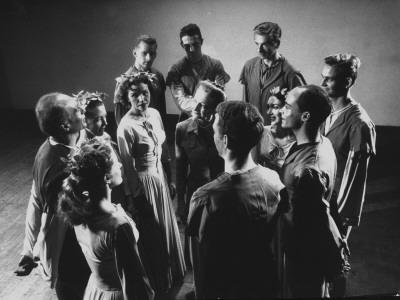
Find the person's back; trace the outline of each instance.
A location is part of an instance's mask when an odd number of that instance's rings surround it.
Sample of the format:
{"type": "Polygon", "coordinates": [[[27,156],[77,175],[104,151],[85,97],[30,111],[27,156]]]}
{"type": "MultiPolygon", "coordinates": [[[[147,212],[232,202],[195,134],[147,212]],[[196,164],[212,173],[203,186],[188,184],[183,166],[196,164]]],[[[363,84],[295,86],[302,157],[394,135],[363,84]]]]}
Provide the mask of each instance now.
{"type": "Polygon", "coordinates": [[[200,292],[202,297],[209,298],[219,297],[226,298],[270,297],[274,295],[275,280],[274,265],[271,249],[271,244],[274,228],[274,217],[279,201],[278,195],[282,185],[276,172],[260,166],[256,166],[250,170],[231,174],[225,172],[215,180],[199,189],[192,197],[193,215],[188,226],[189,235],[198,231],[200,255],[199,264],[201,276],[200,280],[204,283],[204,290],[200,292]],[[197,218],[196,213],[200,214],[197,218]]]}

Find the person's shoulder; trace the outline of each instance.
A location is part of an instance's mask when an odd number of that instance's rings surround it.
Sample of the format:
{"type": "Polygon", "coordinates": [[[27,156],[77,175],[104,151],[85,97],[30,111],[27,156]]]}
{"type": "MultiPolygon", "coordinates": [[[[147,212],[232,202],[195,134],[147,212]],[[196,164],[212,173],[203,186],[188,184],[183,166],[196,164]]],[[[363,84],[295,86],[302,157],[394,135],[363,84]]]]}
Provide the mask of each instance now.
{"type": "Polygon", "coordinates": [[[348,119],[355,125],[363,127],[363,126],[374,127],[374,124],[366,111],[361,105],[361,104],[357,102],[352,105],[352,106],[348,111],[348,119]]]}
{"type": "Polygon", "coordinates": [[[194,122],[193,118],[189,118],[185,120],[177,123],[176,128],[177,132],[178,130],[180,131],[184,131],[194,122]]]}
{"type": "Polygon", "coordinates": [[[201,198],[208,197],[214,193],[219,191],[224,188],[225,184],[228,182],[230,177],[228,173],[224,172],[219,176],[215,179],[198,188],[194,194],[193,195],[193,199],[194,197],[201,198]]]}
{"type": "Polygon", "coordinates": [[[179,71],[183,69],[187,65],[187,61],[185,57],[184,57],[180,59],[179,60],[172,64],[169,70],[169,72],[174,71],[179,71]]]}
{"type": "Polygon", "coordinates": [[[293,66],[286,58],[282,56],[281,58],[282,60],[282,69],[287,73],[300,73],[300,71],[293,66]]]}
{"type": "Polygon", "coordinates": [[[153,67],[151,67],[150,70],[150,72],[154,74],[159,78],[165,79],[164,78],[164,77],[162,73],[157,69],[153,67]]]}
{"type": "Polygon", "coordinates": [[[150,107],[147,108],[148,113],[151,118],[161,119],[161,117],[159,111],[157,109],[150,107]]]}
{"type": "Polygon", "coordinates": [[[268,185],[272,187],[275,191],[276,192],[282,189],[283,185],[280,179],[279,175],[276,171],[266,167],[259,165],[256,168],[256,173],[258,177],[263,183],[268,185]]]}
{"type": "Polygon", "coordinates": [[[248,68],[252,67],[260,62],[260,57],[257,56],[247,60],[244,64],[244,68],[248,68]]]}

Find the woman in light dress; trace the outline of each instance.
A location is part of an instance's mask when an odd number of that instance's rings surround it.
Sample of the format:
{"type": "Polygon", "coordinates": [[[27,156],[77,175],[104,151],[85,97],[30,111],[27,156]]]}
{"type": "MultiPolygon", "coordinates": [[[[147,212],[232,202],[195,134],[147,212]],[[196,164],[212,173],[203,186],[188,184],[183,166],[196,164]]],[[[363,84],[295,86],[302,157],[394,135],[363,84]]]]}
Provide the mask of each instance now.
{"type": "Polygon", "coordinates": [[[137,246],[139,234],[133,221],[120,206],[111,203],[111,188],[120,184],[122,180],[121,173],[121,165],[108,142],[93,139],[82,144],[76,155],[71,159],[69,166],[71,173],[64,181],[58,208],[60,212],[70,224],[74,225],[75,233],[92,273],[90,277],[85,291],[84,298],[86,300],[154,299],[154,292],[151,287],[140,258],[137,246]]]}
{"type": "Polygon", "coordinates": [[[170,175],[168,161],[162,161],[163,144],[167,140],[159,112],[153,108],[149,108],[150,94],[152,87],[151,74],[139,73],[125,78],[123,85],[124,95],[123,100],[129,102],[130,109],[121,120],[117,130],[117,139],[121,157],[133,201],[134,210],[133,215],[137,215],[138,227],[142,237],[139,243],[139,250],[141,255],[152,286],[155,290],[157,299],[164,299],[173,286],[182,281],[186,269],[179,231],[171,200],[171,193],[174,189],[170,181],[170,176],[166,176],[165,170],[170,175]]]}

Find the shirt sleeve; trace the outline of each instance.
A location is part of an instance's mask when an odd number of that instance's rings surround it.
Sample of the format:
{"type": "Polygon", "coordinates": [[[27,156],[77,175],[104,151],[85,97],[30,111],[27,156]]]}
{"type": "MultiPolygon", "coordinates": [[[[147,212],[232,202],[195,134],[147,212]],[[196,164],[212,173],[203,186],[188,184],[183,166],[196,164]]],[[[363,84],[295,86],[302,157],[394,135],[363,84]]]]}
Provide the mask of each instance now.
{"type": "Polygon", "coordinates": [[[293,72],[289,74],[287,81],[288,85],[288,89],[289,91],[294,88],[300,86],[306,85],[306,81],[302,74],[300,72],[296,71],[293,72]]]}
{"type": "Polygon", "coordinates": [[[137,299],[139,300],[154,299],[154,292],[151,286],[148,278],[146,274],[140,258],[135,237],[132,228],[129,224],[123,224],[117,228],[116,232],[114,252],[118,275],[120,279],[124,297],[124,299],[137,299]]]}
{"type": "Polygon", "coordinates": [[[220,85],[223,86],[230,80],[230,76],[225,70],[221,62],[217,60],[214,67],[215,69],[215,82],[220,85]]]}
{"type": "Polygon", "coordinates": [[[359,122],[352,126],[349,133],[349,138],[350,146],[354,151],[355,153],[359,152],[363,152],[369,155],[376,155],[376,149],[375,147],[376,143],[376,136],[375,127],[372,122],[359,122]]]}
{"type": "Polygon", "coordinates": [[[35,181],[33,181],[32,184],[26,215],[25,226],[25,238],[24,236],[22,255],[27,255],[25,256],[33,257],[33,249],[37,240],[41,225],[41,218],[43,209],[42,208],[41,201],[38,196],[36,192],[35,181]]]}
{"type": "Polygon", "coordinates": [[[176,167],[176,185],[177,191],[178,203],[184,203],[184,197],[186,189],[187,183],[188,159],[184,149],[181,144],[182,142],[183,128],[178,124],[176,128],[175,135],[175,145],[176,167]]]}

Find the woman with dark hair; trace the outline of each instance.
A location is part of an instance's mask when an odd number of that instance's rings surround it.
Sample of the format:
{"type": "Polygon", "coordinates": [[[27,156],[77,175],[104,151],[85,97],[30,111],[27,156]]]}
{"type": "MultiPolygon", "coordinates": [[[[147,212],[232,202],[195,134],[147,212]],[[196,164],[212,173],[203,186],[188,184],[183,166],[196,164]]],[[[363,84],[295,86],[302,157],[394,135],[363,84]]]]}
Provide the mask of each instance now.
{"type": "Polygon", "coordinates": [[[166,161],[162,162],[161,157],[166,136],[159,112],[155,109],[149,107],[152,84],[151,74],[139,73],[130,77],[123,88],[127,96],[123,98],[128,100],[131,108],[121,120],[117,130],[117,137],[122,161],[135,208],[139,217],[138,225],[142,238],[139,244],[139,249],[144,261],[144,265],[148,274],[152,285],[156,292],[156,297],[164,297],[171,287],[182,280],[186,269],[179,232],[172,204],[170,191],[174,190],[170,182],[169,172],[165,176],[165,171],[169,171],[169,165],[166,161]],[[145,205],[136,199],[142,199],[144,193],[146,200],[145,205]],[[146,205],[149,210],[143,209],[146,205]]]}
{"type": "Polygon", "coordinates": [[[281,114],[279,111],[284,105],[287,90],[277,87],[271,90],[271,95],[267,103],[267,110],[266,114],[269,119],[270,125],[264,127],[264,133],[259,143],[255,149],[255,153],[253,152],[256,163],[257,162],[264,166],[279,172],[289,151],[295,140],[294,136],[291,130],[282,128],[282,123],[281,114]]]}
{"type": "Polygon", "coordinates": [[[122,180],[121,173],[121,166],[110,145],[103,141],[93,139],[82,144],[80,149],[74,156],[69,163],[70,174],[64,181],[58,207],[59,212],[63,215],[67,222],[73,225],[79,243],[92,272],[85,291],[84,299],[154,299],[154,293],[150,285],[139,256],[136,242],[139,235],[134,223],[121,207],[111,203],[111,188],[120,184],[122,180]]]}

